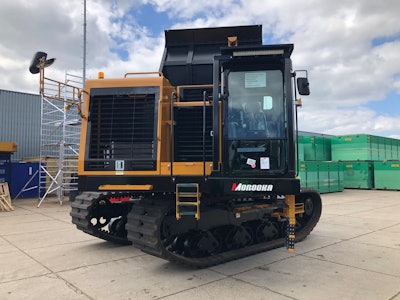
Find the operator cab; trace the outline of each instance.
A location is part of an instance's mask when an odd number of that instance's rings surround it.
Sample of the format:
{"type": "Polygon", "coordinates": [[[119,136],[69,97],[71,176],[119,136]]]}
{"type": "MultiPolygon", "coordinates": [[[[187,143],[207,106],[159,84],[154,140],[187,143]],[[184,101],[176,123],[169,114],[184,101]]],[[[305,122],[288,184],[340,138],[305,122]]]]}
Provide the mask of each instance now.
{"type": "Polygon", "coordinates": [[[227,145],[229,154],[228,167],[231,174],[238,173],[265,173],[274,170],[282,170],[284,167],[284,141],[286,136],[285,131],[285,120],[283,94],[283,78],[281,70],[234,70],[227,71],[228,105],[227,117],[228,123],[227,145]]]}
{"type": "MultiPolygon", "coordinates": [[[[288,149],[294,149],[293,92],[293,74],[290,57],[294,45],[282,45],[247,47],[231,47],[222,49],[220,58],[221,76],[221,93],[224,99],[222,120],[226,120],[223,125],[223,173],[229,177],[272,177],[294,177],[295,153],[288,149]]],[[[301,83],[306,86],[306,81],[301,83]]]]}

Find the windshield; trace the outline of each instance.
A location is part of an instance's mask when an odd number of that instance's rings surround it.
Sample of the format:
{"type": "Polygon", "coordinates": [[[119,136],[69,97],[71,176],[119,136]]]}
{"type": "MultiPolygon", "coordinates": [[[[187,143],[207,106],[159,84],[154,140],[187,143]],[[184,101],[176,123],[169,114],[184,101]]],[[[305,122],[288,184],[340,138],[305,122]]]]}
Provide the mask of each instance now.
{"type": "Polygon", "coordinates": [[[229,93],[228,102],[228,142],[229,168],[232,173],[241,172],[261,172],[282,171],[286,166],[286,147],[285,112],[283,75],[281,70],[260,70],[256,71],[232,71],[228,73],[228,80],[227,85],[229,93]]]}
{"type": "Polygon", "coordinates": [[[228,79],[229,96],[228,109],[228,118],[229,122],[228,129],[228,138],[232,139],[239,138],[247,138],[251,139],[256,138],[283,138],[285,133],[284,126],[283,79],[281,70],[268,70],[266,71],[246,71],[230,72],[228,79]]]}

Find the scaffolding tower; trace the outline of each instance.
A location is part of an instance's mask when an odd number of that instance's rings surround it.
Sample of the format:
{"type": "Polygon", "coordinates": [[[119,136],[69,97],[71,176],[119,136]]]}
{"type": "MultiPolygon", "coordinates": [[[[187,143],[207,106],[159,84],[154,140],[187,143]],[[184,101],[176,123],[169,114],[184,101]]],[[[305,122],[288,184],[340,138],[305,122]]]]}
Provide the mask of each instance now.
{"type": "Polygon", "coordinates": [[[41,131],[40,154],[39,189],[39,199],[38,208],[48,196],[56,196],[61,206],[65,195],[77,191],[78,156],[81,124],[79,96],[79,91],[82,89],[83,83],[82,77],[66,73],[65,76],[65,82],[56,81],[42,76],[41,81],[41,131]]]}

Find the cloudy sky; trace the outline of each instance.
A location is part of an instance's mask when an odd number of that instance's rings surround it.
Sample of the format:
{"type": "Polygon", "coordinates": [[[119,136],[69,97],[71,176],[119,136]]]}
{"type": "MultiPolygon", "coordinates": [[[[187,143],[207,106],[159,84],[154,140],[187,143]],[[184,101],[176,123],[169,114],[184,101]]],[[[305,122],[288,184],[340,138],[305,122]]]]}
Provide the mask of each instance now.
{"type": "MultiPolygon", "coordinates": [[[[164,46],[164,29],[174,29],[208,27],[263,24],[263,44],[294,43],[293,64],[295,69],[308,69],[312,95],[303,98],[303,105],[299,114],[299,130],[337,135],[363,133],[400,138],[400,1],[396,0],[301,0],[201,0],[87,0],[87,78],[96,78],[98,71],[103,71],[107,77],[119,77],[127,72],[142,71],[158,71],[164,46]]],[[[56,63],[45,72],[47,76],[63,81],[66,73],[81,75],[83,56],[83,0],[56,1],[52,0],[2,0],[0,4],[0,89],[32,93],[37,93],[39,78],[28,71],[31,58],[36,51],[48,52],[48,57],[57,57],[56,63]]]]}

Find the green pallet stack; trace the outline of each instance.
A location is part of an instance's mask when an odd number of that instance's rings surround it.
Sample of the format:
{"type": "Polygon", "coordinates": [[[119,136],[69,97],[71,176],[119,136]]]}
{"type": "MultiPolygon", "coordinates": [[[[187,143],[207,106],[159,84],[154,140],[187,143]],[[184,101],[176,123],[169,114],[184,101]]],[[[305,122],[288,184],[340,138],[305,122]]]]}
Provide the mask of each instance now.
{"type": "Polygon", "coordinates": [[[385,155],[385,149],[380,149],[379,142],[379,137],[371,135],[361,134],[363,135],[352,135],[340,136],[332,137],[332,160],[337,161],[369,161],[380,160],[380,155],[385,155]]]}
{"type": "Polygon", "coordinates": [[[400,179],[395,180],[391,178],[399,178],[400,174],[400,168],[392,167],[400,164],[400,140],[372,135],[362,134],[352,135],[337,136],[332,138],[332,160],[341,161],[344,172],[344,188],[385,189],[389,189],[400,190],[400,179]]]}
{"type": "Polygon", "coordinates": [[[372,189],[374,186],[374,166],[373,162],[349,161],[345,162],[340,162],[341,166],[344,171],[344,188],[351,188],[372,189]]]}
{"type": "Polygon", "coordinates": [[[344,173],[340,163],[332,161],[329,166],[329,181],[330,179],[329,186],[329,192],[334,192],[343,191],[344,189],[344,173]]]}
{"type": "Polygon", "coordinates": [[[318,167],[316,162],[311,162],[301,161],[299,165],[299,176],[302,188],[303,187],[311,187],[317,190],[318,190],[319,184],[318,167]]]}
{"type": "Polygon", "coordinates": [[[301,187],[310,187],[316,189],[320,193],[338,192],[344,190],[343,181],[343,172],[339,162],[327,161],[302,161],[299,165],[299,175],[301,182],[301,187]]]}
{"type": "Polygon", "coordinates": [[[310,187],[315,189],[322,193],[343,191],[343,172],[338,162],[331,162],[331,137],[329,136],[315,134],[299,135],[299,146],[298,150],[299,154],[299,179],[300,177],[302,187],[310,187]]]}
{"type": "Polygon", "coordinates": [[[311,187],[316,189],[321,193],[341,191],[345,188],[375,189],[383,189],[400,190],[400,140],[372,135],[364,134],[360,134],[337,136],[329,136],[317,134],[300,134],[298,141],[299,167],[299,175],[302,187],[311,187]]]}
{"type": "Polygon", "coordinates": [[[304,149],[304,161],[331,161],[331,141],[330,137],[325,136],[311,135],[306,135],[300,137],[299,141],[304,149]]]}
{"type": "Polygon", "coordinates": [[[400,161],[388,161],[386,162],[374,162],[374,171],[375,189],[379,189],[400,190],[400,161]]]}

